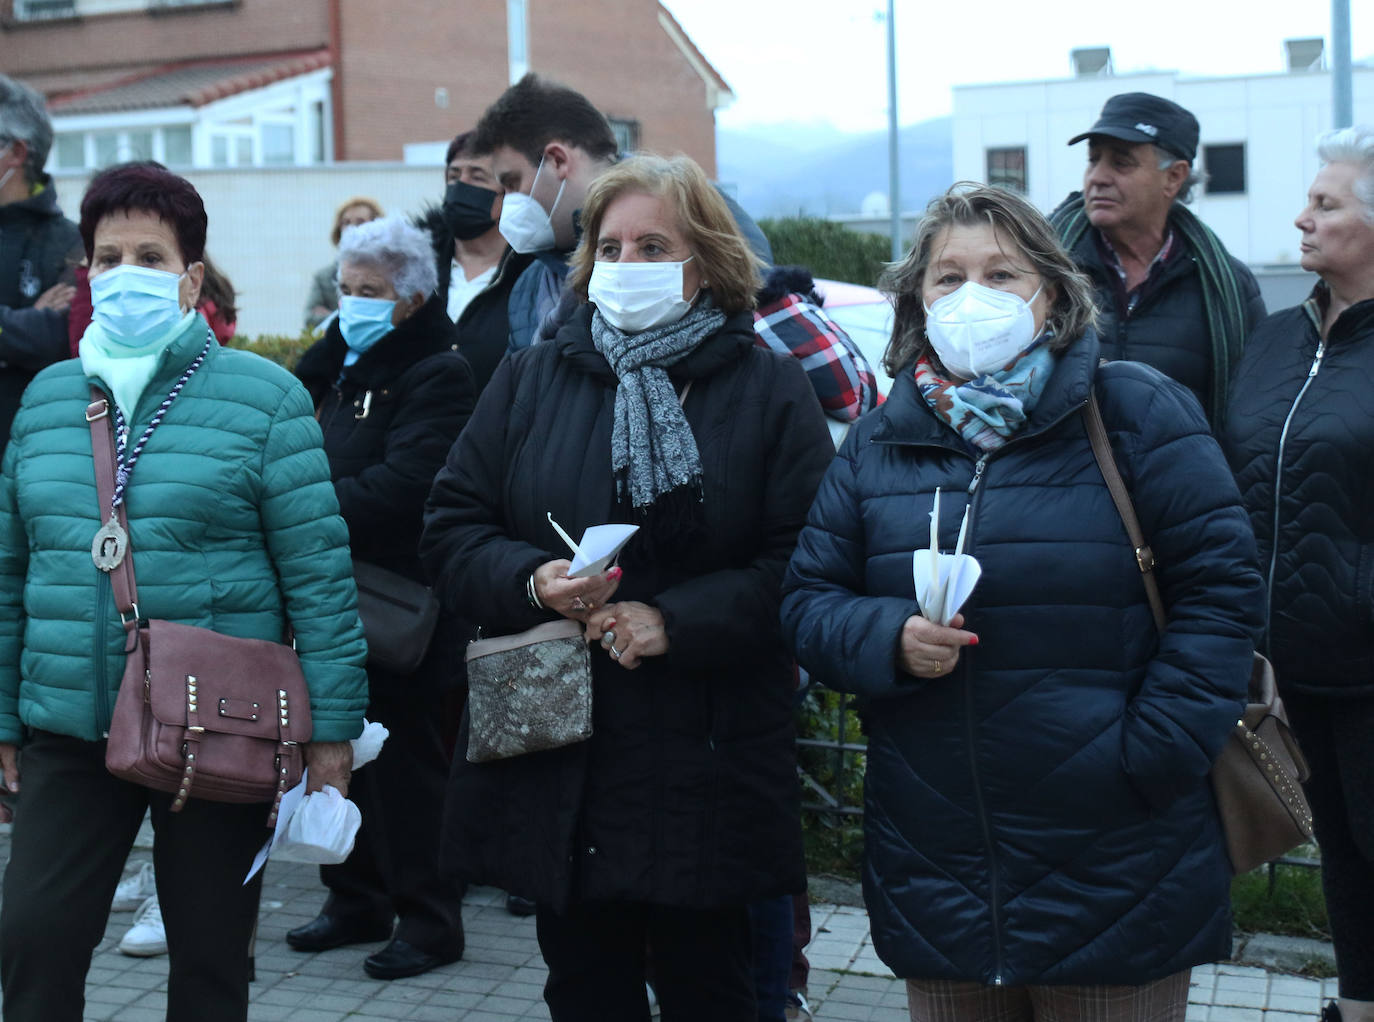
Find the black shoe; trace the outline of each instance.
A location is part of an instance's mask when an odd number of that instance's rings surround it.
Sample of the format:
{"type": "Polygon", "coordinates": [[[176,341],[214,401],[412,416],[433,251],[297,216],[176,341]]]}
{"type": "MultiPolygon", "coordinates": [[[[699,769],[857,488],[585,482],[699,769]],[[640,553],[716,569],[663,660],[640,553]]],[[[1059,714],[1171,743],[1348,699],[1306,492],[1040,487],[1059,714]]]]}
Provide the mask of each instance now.
{"type": "Polygon", "coordinates": [[[392,924],[346,917],[336,917],[322,913],[309,923],[289,931],[284,939],[293,950],[308,952],[321,951],[351,944],[387,941],[392,935],[392,924]]]}
{"type": "Polygon", "coordinates": [[[506,897],[506,910],[510,915],[518,917],[527,917],[533,915],[536,911],[536,906],[534,902],[514,894],[508,893],[506,897]]]}
{"type": "Polygon", "coordinates": [[[379,951],[365,958],[363,968],[368,975],[376,979],[387,980],[419,975],[435,968],[461,959],[464,949],[462,941],[445,953],[437,954],[420,949],[400,938],[395,938],[379,951]]]}
{"type": "Polygon", "coordinates": [[[1338,1003],[1334,1000],[1330,1000],[1322,1009],[1320,1015],[1320,1022],[1342,1022],[1342,1016],[1338,1003]]]}

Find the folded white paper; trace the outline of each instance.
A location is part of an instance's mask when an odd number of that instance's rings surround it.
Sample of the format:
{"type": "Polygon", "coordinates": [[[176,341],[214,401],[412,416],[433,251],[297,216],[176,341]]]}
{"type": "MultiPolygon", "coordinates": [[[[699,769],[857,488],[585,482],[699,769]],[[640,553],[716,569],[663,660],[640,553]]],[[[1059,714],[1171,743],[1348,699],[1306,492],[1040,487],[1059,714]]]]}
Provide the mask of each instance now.
{"type": "Polygon", "coordinates": [[[974,557],[962,553],[967,529],[968,511],[966,507],[954,555],[940,553],[938,535],[940,492],[937,488],[931,513],[930,548],[915,550],[913,557],[913,575],[917,601],[924,618],[946,627],[973,591],[981,575],[981,566],[974,557]]]}
{"type": "Polygon", "coordinates": [[[608,524],[589,527],[584,533],[580,543],[574,541],[552,517],[550,513],[546,513],[549,521],[574,554],[568,574],[570,578],[591,577],[602,573],[611,565],[639,527],[626,524],[608,524]]]}
{"type": "Polygon", "coordinates": [[[352,770],[356,770],[377,758],[384,742],[389,736],[389,731],[381,724],[364,719],[364,729],[359,737],[350,741],[353,752],[352,770]]]}

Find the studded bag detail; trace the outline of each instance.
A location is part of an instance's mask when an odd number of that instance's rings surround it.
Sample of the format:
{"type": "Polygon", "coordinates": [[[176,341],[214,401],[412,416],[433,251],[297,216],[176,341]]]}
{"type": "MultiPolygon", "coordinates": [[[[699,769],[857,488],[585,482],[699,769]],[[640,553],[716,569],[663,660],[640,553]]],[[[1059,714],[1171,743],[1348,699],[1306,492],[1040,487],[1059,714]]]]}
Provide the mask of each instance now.
{"type": "MultiPolygon", "coordinates": [[[[170,811],[178,812],[191,797],[224,802],[270,804],[266,825],[274,827],[282,795],[302,778],[305,747],[312,731],[308,688],[295,652],[289,645],[264,640],[232,637],[208,629],[162,620],[140,621],[133,565],[133,537],[128,538],[127,548],[107,571],[126,636],[126,663],[110,725],[106,751],[106,768],[117,777],[174,795],[170,811]]],[[[102,512],[111,506],[116,483],[115,446],[108,400],[95,387],[86,413],[91,429],[97,486],[102,512]]],[[[127,517],[122,500],[116,506],[115,520],[127,534],[127,517]]]]}

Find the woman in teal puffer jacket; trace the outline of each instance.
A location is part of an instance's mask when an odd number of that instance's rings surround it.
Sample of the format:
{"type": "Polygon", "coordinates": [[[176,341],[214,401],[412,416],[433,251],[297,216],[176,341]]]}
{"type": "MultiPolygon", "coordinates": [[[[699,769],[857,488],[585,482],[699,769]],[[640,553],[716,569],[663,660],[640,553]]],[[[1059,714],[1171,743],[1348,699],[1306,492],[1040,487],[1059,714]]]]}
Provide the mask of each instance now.
{"type": "Polygon", "coordinates": [[[156,875],[170,955],[167,1019],[241,1021],[247,1016],[247,948],[256,915],[257,885],[243,883],[254,855],[266,839],[266,807],[193,800],[173,815],[169,796],[113,777],[104,768],[105,737],[123,669],[125,636],[106,575],[92,561],[91,540],[109,513],[97,500],[87,407],[94,384],[111,399],[118,429],[127,421],[124,499],[139,580],[139,615],[201,626],[232,636],[280,640],[290,624],[310,694],[314,733],[306,752],[312,790],[328,783],[346,791],[351,757],[347,741],[360,733],[367,694],[365,644],[358,619],[347,542],[310,398],[288,372],[252,354],[218,347],[195,307],[202,278],[206,216],[192,185],[153,163],[110,168],[93,179],[82,206],[81,230],[90,264],[94,318],[80,345],[80,358],[45,369],[25,393],[0,474],[0,765],[10,797],[20,790],[0,922],[0,968],[6,1021],[77,1022],[82,1016],[84,978],[125,860],[146,808],[153,815],[156,875]]]}

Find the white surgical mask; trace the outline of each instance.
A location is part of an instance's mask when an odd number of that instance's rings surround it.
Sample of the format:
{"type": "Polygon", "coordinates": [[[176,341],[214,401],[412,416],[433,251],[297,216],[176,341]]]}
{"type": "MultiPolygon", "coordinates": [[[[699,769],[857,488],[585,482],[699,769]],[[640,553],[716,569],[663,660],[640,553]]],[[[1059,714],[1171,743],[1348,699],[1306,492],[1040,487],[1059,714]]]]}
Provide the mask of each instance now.
{"type": "Polygon", "coordinates": [[[142,347],[178,323],[184,316],[180,303],[180,281],[184,275],[130,264],[121,264],[90,278],[92,306],[92,321],[99,326],[109,341],[130,348],[142,347]]]}
{"type": "MultiPolygon", "coordinates": [[[[548,212],[531,194],[511,192],[505,195],[498,227],[499,231],[514,251],[523,254],[533,253],[553,249],[555,245],[555,236],[551,218],[560,201],[567,183],[566,179],[561,182],[552,207],[548,212]]],[[[532,193],[537,185],[544,163],[542,158],[531,186],[532,193]]]]}
{"type": "MultiPolygon", "coordinates": [[[[942,364],[956,376],[971,379],[998,371],[1031,345],[1035,338],[1034,317],[1029,303],[1013,293],[990,288],[968,280],[957,289],[926,307],[926,334],[942,364]]],[[[1038,287],[1031,301],[1041,293],[1038,287]]]]}
{"type": "Polygon", "coordinates": [[[625,333],[635,333],[675,322],[684,316],[695,298],[683,299],[683,268],[690,257],[682,262],[595,262],[588,286],[588,297],[610,324],[625,333]]]}

